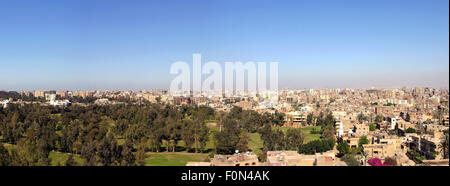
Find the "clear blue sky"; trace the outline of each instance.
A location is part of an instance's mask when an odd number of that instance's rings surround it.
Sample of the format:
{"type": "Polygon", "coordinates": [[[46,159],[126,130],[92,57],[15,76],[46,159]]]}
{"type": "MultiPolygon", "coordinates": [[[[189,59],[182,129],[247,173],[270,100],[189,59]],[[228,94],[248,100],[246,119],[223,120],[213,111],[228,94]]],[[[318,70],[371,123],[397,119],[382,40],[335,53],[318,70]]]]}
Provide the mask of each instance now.
{"type": "Polygon", "coordinates": [[[192,53],[202,53],[204,63],[211,60],[220,62],[231,61],[279,61],[279,87],[303,88],[366,87],[376,86],[383,87],[423,85],[421,86],[449,87],[449,0],[391,0],[323,1],[319,0],[273,1],[250,0],[194,1],[178,1],[58,0],[0,0],[0,90],[72,89],[139,89],[168,88],[170,81],[176,76],[169,74],[170,65],[176,61],[192,62],[192,53]]]}

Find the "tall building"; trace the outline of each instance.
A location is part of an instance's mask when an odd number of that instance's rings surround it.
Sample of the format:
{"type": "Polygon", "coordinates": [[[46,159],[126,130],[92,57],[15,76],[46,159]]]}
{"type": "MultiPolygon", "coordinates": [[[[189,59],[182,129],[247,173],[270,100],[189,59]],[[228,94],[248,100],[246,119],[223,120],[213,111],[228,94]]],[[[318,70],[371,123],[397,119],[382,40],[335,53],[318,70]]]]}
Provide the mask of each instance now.
{"type": "Polygon", "coordinates": [[[56,95],[58,95],[56,96],[60,98],[64,98],[68,97],[68,91],[57,91],[56,95]]]}

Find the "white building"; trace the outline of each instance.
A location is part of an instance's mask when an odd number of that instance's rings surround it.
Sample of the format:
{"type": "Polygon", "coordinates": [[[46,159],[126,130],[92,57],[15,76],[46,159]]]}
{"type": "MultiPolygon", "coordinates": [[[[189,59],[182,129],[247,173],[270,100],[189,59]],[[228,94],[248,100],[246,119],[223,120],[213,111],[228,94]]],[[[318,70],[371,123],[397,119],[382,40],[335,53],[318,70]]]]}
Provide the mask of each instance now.
{"type": "Polygon", "coordinates": [[[54,101],[56,98],[56,94],[45,94],[45,100],[49,101],[53,101],[52,100],[54,101]]]}
{"type": "Polygon", "coordinates": [[[68,100],[50,100],[50,105],[55,106],[61,106],[66,107],[64,106],[68,106],[72,103],[68,100]]]}
{"type": "Polygon", "coordinates": [[[300,107],[300,111],[303,112],[308,112],[312,110],[313,109],[309,106],[303,106],[305,107],[300,107]]]}
{"type": "Polygon", "coordinates": [[[9,100],[2,100],[4,101],[0,101],[0,105],[4,106],[2,107],[5,108],[6,108],[9,103],[9,100]]]}
{"type": "Polygon", "coordinates": [[[341,137],[344,133],[344,126],[342,121],[337,121],[335,125],[337,126],[338,137],[341,137]]]}
{"type": "Polygon", "coordinates": [[[397,121],[400,119],[396,117],[395,118],[391,118],[391,130],[394,130],[397,124],[397,121]]]}

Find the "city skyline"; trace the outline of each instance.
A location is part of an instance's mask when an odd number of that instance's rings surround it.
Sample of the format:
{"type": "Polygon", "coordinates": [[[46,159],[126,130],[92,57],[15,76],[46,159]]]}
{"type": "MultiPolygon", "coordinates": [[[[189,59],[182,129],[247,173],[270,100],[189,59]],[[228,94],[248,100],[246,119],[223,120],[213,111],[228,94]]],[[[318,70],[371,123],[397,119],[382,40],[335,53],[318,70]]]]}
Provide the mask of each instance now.
{"type": "Polygon", "coordinates": [[[136,1],[129,3],[117,1],[67,1],[61,2],[48,0],[37,2],[13,1],[0,1],[0,26],[0,38],[0,70],[0,90],[132,90],[169,89],[170,81],[176,76],[169,73],[170,65],[178,60],[192,63],[192,53],[202,53],[202,62],[212,61],[223,62],[248,61],[279,62],[279,89],[288,88],[302,89],[317,88],[359,88],[382,87],[386,88],[424,86],[438,88],[448,88],[449,80],[449,16],[448,1],[348,1],[341,3],[330,1],[286,1],[279,3],[268,1],[229,1],[225,2],[185,1],[162,2],[136,1]]]}
{"type": "MultiPolygon", "coordinates": [[[[0,92],[20,92],[18,93],[31,92],[29,93],[38,92],[60,91],[71,92],[117,92],[117,91],[121,92],[125,92],[129,91],[133,92],[158,91],[170,91],[169,89],[159,88],[153,88],[145,89],[141,88],[131,89],[122,89],[118,88],[108,89],[101,88],[83,89],[64,89],[60,88],[52,89],[47,89],[39,88],[37,89],[0,89],[0,92]]],[[[417,88],[426,88],[440,90],[450,90],[447,88],[443,88],[428,86],[404,86],[400,87],[401,86],[396,87],[371,87],[351,88],[347,87],[329,88],[290,88],[281,88],[277,91],[295,91],[318,90],[402,90],[404,89],[409,90],[413,90],[417,88]]],[[[246,89],[239,92],[246,92],[259,91],[257,90],[250,90],[246,89]]],[[[194,91],[197,92],[214,92],[210,90],[207,91],[203,90],[201,91],[194,91]]],[[[224,91],[231,91],[226,89],[221,90],[224,91]]],[[[193,89],[189,91],[194,92],[193,89]]],[[[201,96],[203,95],[198,95],[201,96]]]]}

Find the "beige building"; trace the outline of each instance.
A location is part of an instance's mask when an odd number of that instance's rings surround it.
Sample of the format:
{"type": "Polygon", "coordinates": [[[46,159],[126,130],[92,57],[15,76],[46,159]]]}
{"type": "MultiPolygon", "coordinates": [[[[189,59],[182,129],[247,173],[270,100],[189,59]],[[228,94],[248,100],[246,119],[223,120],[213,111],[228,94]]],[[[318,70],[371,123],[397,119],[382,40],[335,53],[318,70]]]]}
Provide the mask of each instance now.
{"type": "Polygon", "coordinates": [[[306,118],[307,120],[306,114],[298,111],[292,111],[294,112],[290,112],[286,113],[285,122],[291,125],[292,126],[300,126],[304,123],[306,123],[306,118]]]}
{"type": "Polygon", "coordinates": [[[416,125],[409,122],[407,122],[403,120],[397,122],[397,127],[402,130],[405,131],[407,130],[405,129],[411,128],[416,129],[416,125]]]}
{"type": "Polygon", "coordinates": [[[251,110],[253,107],[253,103],[249,101],[241,101],[236,103],[233,105],[240,107],[244,110],[251,110]]]}
{"type": "Polygon", "coordinates": [[[260,164],[256,155],[250,152],[248,153],[238,153],[231,155],[215,155],[211,160],[211,165],[214,166],[256,166],[260,164]]]}
{"type": "Polygon", "coordinates": [[[354,132],[356,136],[368,136],[369,134],[370,128],[369,130],[369,125],[367,124],[358,124],[354,125],[354,132]]]}
{"type": "Polygon", "coordinates": [[[402,153],[403,149],[402,143],[404,139],[396,136],[391,136],[384,133],[380,133],[382,134],[377,134],[373,136],[369,136],[369,144],[365,144],[363,145],[364,151],[368,156],[369,157],[374,157],[378,158],[383,159],[387,157],[393,157],[398,155],[402,153]]]}
{"type": "Polygon", "coordinates": [[[267,165],[270,166],[313,166],[315,161],[315,155],[302,155],[297,153],[299,152],[295,151],[268,151],[267,154],[267,165]]]}
{"type": "Polygon", "coordinates": [[[68,91],[57,91],[56,94],[57,97],[62,98],[67,98],[68,96],[68,91]]]}
{"type": "Polygon", "coordinates": [[[369,157],[374,158],[378,158],[383,159],[387,157],[393,157],[395,154],[395,150],[394,145],[390,144],[365,144],[363,145],[364,151],[368,156],[369,157]]]}
{"type": "Polygon", "coordinates": [[[445,115],[443,118],[442,123],[442,125],[446,126],[444,127],[449,127],[449,115],[445,115]]]}
{"type": "Polygon", "coordinates": [[[352,148],[357,148],[358,146],[359,138],[357,137],[353,137],[346,136],[342,137],[342,140],[346,142],[347,142],[348,145],[352,148]]]}
{"type": "Polygon", "coordinates": [[[335,152],[331,151],[326,152],[322,153],[318,153],[314,155],[310,155],[300,154],[296,151],[267,151],[267,165],[270,166],[346,166],[345,162],[340,161],[339,159],[335,157],[335,152]]]}
{"type": "Polygon", "coordinates": [[[441,139],[428,134],[424,135],[418,136],[410,136],[411,140],[408,144],[410,149],[420,153],[420,155],[425,156],[427,160],[428,159],[442,159],[440,145],[441,139]]]}
{"type": "Polygon", "coordinates": [[[34,91],[34,97],[39,98],[43,98],[45,95],[45,91],[34,91]]]}
{"type": "Polygon", "coordinates": [[[440,154],[441,150],[439,146],[441,140],[439,139],[441,138],[436,138],[426,135],[425,135],[421,137],[420,142],[420,151],[421,155],[423,155],[428,159],[436,159],[441,159],[440,156],[437,158],[437,155],[440,154]]]}
{"type": "Polygon", "coordinates": [[[187,162],[186,166],[211,166],[212,165],[211,162],[187,162]]]}

